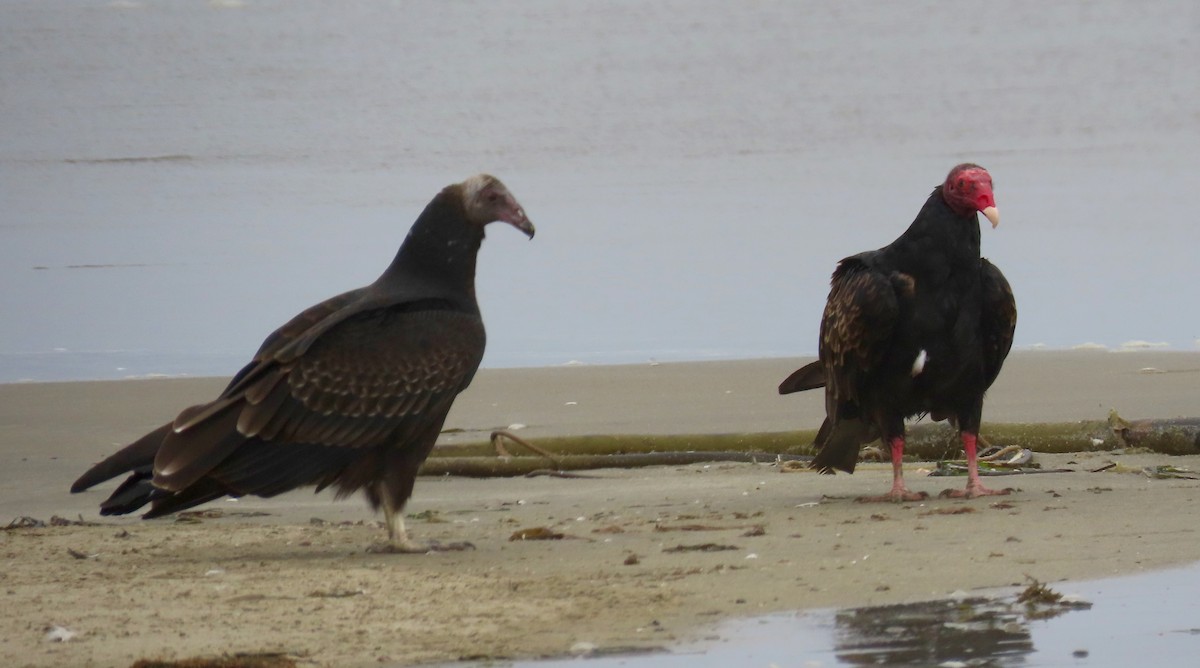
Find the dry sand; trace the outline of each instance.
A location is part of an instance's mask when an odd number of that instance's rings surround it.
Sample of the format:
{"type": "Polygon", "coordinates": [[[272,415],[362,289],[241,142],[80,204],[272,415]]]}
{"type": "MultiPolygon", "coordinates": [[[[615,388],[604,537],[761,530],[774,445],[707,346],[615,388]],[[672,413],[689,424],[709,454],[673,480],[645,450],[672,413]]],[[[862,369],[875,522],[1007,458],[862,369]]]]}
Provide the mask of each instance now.
{"type": "MultiPolygon", "coordinates": [[[[382,533],[363,502],[300,491],[275,499],[213,502],[204,517],[150,521],[98,518],[94,508],[111,487],[72,497],[66,487],[90,463],[221,387],[220,379],[0,385],[0,499],[6,518],[56,516],[96,523],[0,531],[4,609],[0,613],[0,665],[129,665],[138,658],[208,656],[237,652],[285,652],[306,665],[416,664],[470,657],[526,657],[567,653],[580,642],[604,648],[662,646],[697,637],[720,618],[802,608],[890,603],[938,597],[959,589],[1020,584],[1027,574],[1043,581],[1100,577],[1197,561],[1200,547],[1190,510],[1200,498],[1200,481],[1152,479],[1136,473],[1087,472],[1113,460],[1129,468],[1168,463],[1200,471],[1200,458],[1109,452],[1037,456],[1041,464],[1075,471],[996,479],[1018,490],[1008,497],[969,501],[937,500],[903,505],[860,505],[853,497],[887,489],[888,467],[868,464],[852,477],[781,472],[771,464],[715,464],[590,472],[590,478],[421,479],[409,508],[411,532],[421,541],[470,541],[474,551],[385,557],[362,551],[382,533]],[[513,533],[538,526],[564,535],[558,540],[509,541],[513,533]],[[57,625],[77,634],[66,643],[46,640],[46,630],[57,625]],[[729,547],[718,552],[668,550],[705,544],[729,547]]],[[[799,361],[793,360],[484,371],[455,408],[446,441],[478,440],[487,430],[522,422],[527,437],[616,433],[719,433],[814,428],[820,419],[820,396],[778,397],[773,388],[799,361]]],[[[1036,422],[1102,419],[1110,407],[1131,418],[1194,416],[1200,411],[1200,353],[1015,353],[985,407],[985,421],[1036,422]]],[[[961,479],[923,478],[919,464],[908,464],[911,488],[932,492],[962,484],[961,479]]]]}

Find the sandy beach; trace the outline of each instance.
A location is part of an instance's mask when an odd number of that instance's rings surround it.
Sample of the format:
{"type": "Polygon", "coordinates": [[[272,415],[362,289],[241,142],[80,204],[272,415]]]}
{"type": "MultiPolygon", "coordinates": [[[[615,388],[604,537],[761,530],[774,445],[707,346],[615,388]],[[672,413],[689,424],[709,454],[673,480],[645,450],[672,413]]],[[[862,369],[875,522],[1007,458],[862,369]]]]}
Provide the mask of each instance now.
{"type": "MultiPolygon", "coordinates": [[[[1136,470],[1163,463],[1200,470],[1200,457],[1110,451],[1035,456],[1040,465],[1072,472],[998,478],[1015,492],[1007,497],[969,501],[936,499],[907,505],[861,505],[853,497],[886,489],[888,466],[867,463],[854,476],[783,473],[774,464],[717,463],[586,472],[589,477],[489,479],[421,478],[409,508],[411,533],[420,541],[471,542],[474,550],[414,556],[372,555],[363,549],[383,532],[361,498],[339,501],[303,490],[277,498],[213,502],[193,516],[154,521],[97,517],[96,505],[112,486],[72,497],[66,487],[89,464],[223,386],[222,378],[0,385],[0,498],[6,521],[28,516],[48,524],[0,532],[6,606],[0,616],[0,661],[7,665],[127,666],[140,658],[210,657],[241,652],[281,652],[302,665],[408,665],[471,658],[521,658],[566,654],[585,643],[604,649],[662,647],[699,638],[720,619],[784,610],[913,601],[978,588],[1101,577],[1200,561],[1200,545],[1187,509],[1200,499],[1200,482],[1149,478],[1136,470]],[[542,527],[561,539],[511,540],[519,532],[542,527]],[[54,626],[76,634],[64,643],[46,639],[54,626]],[[1091,474],[1111,461],[1120,467],[1091,474]]],[[[777,359],[676,364],[484,370],[454,408],[443,441],[448,445],[485,439],[488,430],[519,424],[529,440],[561,435],[771,432],[817,427],[820,396],[778,397],[774,385],[803,360],[777,359]]],[[[1111,407],[1130,419],[1194,416],[1200,401],[1200,353],[1106,352],[1015,352],[985,406],[986,422],[1055,422],[1102,419],[1111,407]]],[[[962,484],[960,479],[924,477],[929,465],[910,462],[911,487],[932,493],[962,484]]]]}

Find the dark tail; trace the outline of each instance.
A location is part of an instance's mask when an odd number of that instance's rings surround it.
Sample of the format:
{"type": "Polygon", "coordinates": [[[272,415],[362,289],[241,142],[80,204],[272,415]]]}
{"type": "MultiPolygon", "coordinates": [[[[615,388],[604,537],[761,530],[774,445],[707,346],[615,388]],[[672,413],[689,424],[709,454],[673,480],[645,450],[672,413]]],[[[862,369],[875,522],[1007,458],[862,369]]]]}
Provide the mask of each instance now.
{"type": "Polygon", "coordinates": [[[114,515],[124,515],[135,511],[164,493],[151,485],[151,480],[153,476],[152,466],[146,466],[134,470],[130,476],[105,500],[100,505],[100,514],[105,516],[114,515]]]}
{"type": "Polygon", "coordinates": [[[152,467],[155,456],[163,439],[172,427],[170,422],[147,434],[138,440],[115,453],[92,467],[73,483],[70,489],[71,493],[78,493],[98,484],[123,474],[152,467]]]}
{"type": "Polygon", "coordinates": [[[172,423],[167,423],[110,456],[92,467],[73,483],[70,489],[71,493],[78,493],[98,484],[127,473],[132,474],[101,505],[101,515],[129,514],[153,500],[157,491],[150,483],[154,459],[163,440],[172,427],[172,423]]]}
{"type": "Polygon", "coordinates": [[[825,371],[819,360],[804,366],[791,374],[779,385],[779,394],[788,394],[825,386],[825,371]]]}
{"type": "Polygon", "coordinates": [[[876,429],[859,419],[843,419],[832,425],[827,417],[820,430],[815,443],[819,451],[810,466],[824,473],[833,473],[835,469],[853,474],[856,465],[860,446],[878,439],[876,429]]]}

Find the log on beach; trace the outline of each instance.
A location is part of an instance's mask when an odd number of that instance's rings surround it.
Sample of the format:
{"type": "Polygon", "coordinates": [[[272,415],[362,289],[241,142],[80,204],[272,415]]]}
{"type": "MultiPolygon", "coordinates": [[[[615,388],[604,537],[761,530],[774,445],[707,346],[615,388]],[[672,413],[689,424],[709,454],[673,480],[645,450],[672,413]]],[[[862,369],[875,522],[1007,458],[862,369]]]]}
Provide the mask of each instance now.
{"type": "Polygon", "coordinates": [[[420,471],[420,475],[429,476],[449,475],[480,478],[528,476],[544,473],[555,473],[606,468],[636,468],[648,466],[679,466],[712,462],[769,463],[779,461],[810,461],[812,456],[783,454],[755,451],[739,452],[729,451],[667,452],[577,455],[558,455],[552,460],[534,456],[509,457],[485,456],[455,456],[433,457],[427,460],[420,471]]]}
{"type": "MultiPolygon", "coordinates": [[[[730,461],[770,463],[779,459],[806,461],[814,455],[812,446],[813,430],[753,434],[641,435],[602,435],[536,439],[536,446],[550,455],[497,456],[494,446],[488,441],[437,448],[420,472],[424,476],[507,477],[526,475],[541,470],[572,471],[605,468],[684,465],[717,461],[730,461]]],[[[1034,424],[988,424],[980,431],[990,443],[1000,446],[1015,446],[1042,453],[1059,453],[1109,451],[1132,448],[1173,455],[1200,454],[1200,418],[1124,420],[1114,411],[1107,420],[1034,424]]],[[[956,430],[944,423],[929,423],[910,427],[907,451],[915,460],[959,459],[961,452],[956,430]]]]}
{"type": "Polygon", "coordinates": [[[1154,451],[1169,454],[1200,454],[1200,418],[1151,419],[1125,420],[1114,410],[1109,413],[1108,426],[1116,442],[1122,447],[1146,448],[1154,451]]]}

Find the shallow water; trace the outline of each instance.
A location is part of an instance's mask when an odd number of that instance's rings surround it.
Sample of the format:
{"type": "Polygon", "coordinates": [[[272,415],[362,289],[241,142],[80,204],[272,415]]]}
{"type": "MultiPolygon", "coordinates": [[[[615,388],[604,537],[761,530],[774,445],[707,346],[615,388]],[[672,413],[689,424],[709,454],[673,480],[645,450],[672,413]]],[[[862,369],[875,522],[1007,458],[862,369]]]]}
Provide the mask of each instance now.
{"type": "MultiPolygon", "coordinates": [[[[1040,618],[1008,592],[902,605],[773,615],[727,622],[715,628],[716,639],[658,654],[483,664],[454,664],[461,667],[487,665],[520,668],[665,668],[734,666],[772,668],[795,666],[814,668],[833,666],[941,666],[948,668],[1019,666],[1027,667],[1084,666],[1111,668],[1141,665],[1193,667],[1200,652],[1200,610],[1195,603],[1200,571],[1199,564],[1184,568],[1088,582],[1050,584],[1053,591],[1091,603],[1090,609],[1061,609],[1050,618],[1040,618]]],[[[1053,612],[1053,608],[1037,607],[1038,612],[1053,612]]]]}
{"type": "Polygon", "coordinates": [[[414,216],[439,187],[484,169],[502,176],[539,226],[536,241],[495,228],[481,253],[479,293],[489,328],[488,367],[813,354],[829,274],[838,258],[893,240],[953,163],[972,159],[993,171],[1003,223],[984,232],[984,252],[1007,273],[1022,312],[1016,345],[1064,348],[1090,341],[1114,348],[1132,340],[1195,350],[1200,318],[1192,304],[1200,281],[1193,199],[1200,147],[1200,6],[1193,2],[989,3],[787,3],[536,1],[405,3],[99,1],[62,3],[13,0],[0,10],[0,314],[0,379],[107,378],[158,373],[231,374],[273,328],[313,302],[371,280],[386,265],[414,216]]]}

